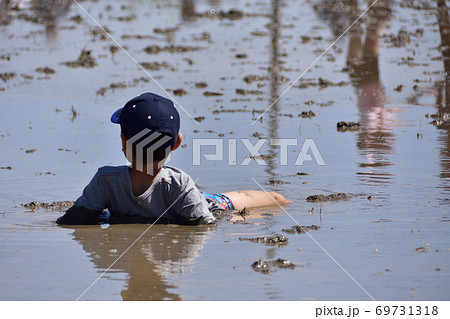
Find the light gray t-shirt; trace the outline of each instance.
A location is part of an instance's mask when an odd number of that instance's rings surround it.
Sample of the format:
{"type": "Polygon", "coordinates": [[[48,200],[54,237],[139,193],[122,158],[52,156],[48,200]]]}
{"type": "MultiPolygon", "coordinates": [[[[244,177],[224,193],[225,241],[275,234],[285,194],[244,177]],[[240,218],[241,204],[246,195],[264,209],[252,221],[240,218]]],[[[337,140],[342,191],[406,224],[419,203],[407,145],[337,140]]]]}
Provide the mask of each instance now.
{"type": "Polygon", "coordinates": [[[75,205],[81,207],[91,210],[100,211],[106,209],[115,214],[135,216],[136,215],[149,218],[156,218],[160,217],[176,221],[180,220],[180,217],[192,219],[203,217],[215,219],[208,208],[208,204],[203,194],[199,191],[191,177],[180,169],[170,166],[164,166],[151,185],[144,193],[139,196],[134,196],[132,189],[131,179],[128,166],[104,166],[99,169],[91,181],[85,188],[81,197],[76,200],[75,205]]]}

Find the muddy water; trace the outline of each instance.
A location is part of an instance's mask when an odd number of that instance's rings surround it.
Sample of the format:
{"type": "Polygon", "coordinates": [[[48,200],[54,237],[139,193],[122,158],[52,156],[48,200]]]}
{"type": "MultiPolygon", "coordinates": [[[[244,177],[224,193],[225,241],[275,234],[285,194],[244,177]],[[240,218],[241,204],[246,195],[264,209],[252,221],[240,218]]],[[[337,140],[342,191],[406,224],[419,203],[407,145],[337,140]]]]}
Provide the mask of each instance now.
{"type": "MultiPolygon", "coordinates": [[[[0,160],[0,279],[2,300],[309,300],[449,300],[450,234],[448,230],[450,189],[449,124],[432,125],[426,115],[450,112],[448,36],[448,9],[443,1],[380,1],[332,46],[328,48],[367,7],[366,1],[226,1],[185,1],[101,1],[80,3],[118,43],[112,40],[72,1],[1,1],[0,160]],[[123,165],[118,128],[109,123],[109,115],[131,97],[148,90],[164,94],[163,87],[179,102],[185,145],[174,153],[170,163],[189,172],[203,191],[214,192],[262,188],[280,192],[294,202],[283,208],[252,210],[245,220],[238,215],[213,227],[198,227],[126,225],[59,227],[53,222],[62,212],[44,209],[30,210],[21,205],[35,200],[46,202],[75,200],[100,165],[123,165]],[[222,139],[223,160],[208,161],[202,156],[197,166],[193,157],[194,139],[222,139]],[[312,139],[326,165],[317,165],[317,156],[309,149],[311,160],[295,165],[305,140],[312,139]],[[254,146],[259,139],[267,139],[258,150],[266,165],[259,165],[253,157],[248,165],[240,165],[251,154],[240,139],[248,139],[254,146]],[[311,203],[305,199],[312,194],[347,193],[348,200],[311,203]],[[276,235],[288,237],[287,245],[268,245],[241,239],[276,235]],[[282,232],[297,224],[321,226],[302,234],[282,232]],[[250,265],[261,259],[271,265],[269,273],[257,271],[250,265]],[[359,126],[347,131],[336,130],[339,121],[359,122],[359,126]],[[289,139],[286,153],[268,139],[289,139]],[[297,267],[277,267],[277,258],[288,260],[297,267]],[[276,103],[272,102],[304,73],[276,103]],[[147,75],[132,59],[147,67],[147,75]],[[197,124],[190,118],[204,118],[197,124]],[[123,46],[132,58],[117,46],[123,46]]],[[[215,153],[213,146],[204,146],[201,154],[215,153]]]]}

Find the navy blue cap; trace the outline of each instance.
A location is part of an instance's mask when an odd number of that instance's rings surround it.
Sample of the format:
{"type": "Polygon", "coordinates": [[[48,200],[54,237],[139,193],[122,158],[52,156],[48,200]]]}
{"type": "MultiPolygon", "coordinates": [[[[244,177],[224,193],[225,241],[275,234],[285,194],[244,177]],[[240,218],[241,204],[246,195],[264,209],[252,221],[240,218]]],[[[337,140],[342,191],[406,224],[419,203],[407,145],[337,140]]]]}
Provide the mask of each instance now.
{"type": "Polygon", "coordinates": [[[128,140],[145,129],[149,129],[152,133],[157,132],[173,137],[169,144],[173,147],[177,139],[180,127],[180,119],[179,114],[172,101],[156,94],[152,93],[144,93],[127,102],[124,107],[117,110],[111,117],[112,123],[120,124],[122,132],[128,140]]]}

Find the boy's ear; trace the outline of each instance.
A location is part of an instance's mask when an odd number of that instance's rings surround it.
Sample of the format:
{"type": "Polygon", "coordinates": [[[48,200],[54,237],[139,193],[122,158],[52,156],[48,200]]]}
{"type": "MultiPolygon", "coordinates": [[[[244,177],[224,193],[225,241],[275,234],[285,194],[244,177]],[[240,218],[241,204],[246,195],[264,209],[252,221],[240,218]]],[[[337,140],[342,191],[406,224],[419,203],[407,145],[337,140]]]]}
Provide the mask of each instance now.
{"type": "Polygon", "coordinates": [[[127,139],[123,133],[121,133],[122,149],[122,150],[125,154],[126,150],[126,145],[127,139]]]}
{"type": "Polygon", "coordinates": [[[172,151],[177,149],[180,145],[183,139],[183,135],[180,133],[178,133],[178,135],[177,140],[172,149],[172,151]]]}

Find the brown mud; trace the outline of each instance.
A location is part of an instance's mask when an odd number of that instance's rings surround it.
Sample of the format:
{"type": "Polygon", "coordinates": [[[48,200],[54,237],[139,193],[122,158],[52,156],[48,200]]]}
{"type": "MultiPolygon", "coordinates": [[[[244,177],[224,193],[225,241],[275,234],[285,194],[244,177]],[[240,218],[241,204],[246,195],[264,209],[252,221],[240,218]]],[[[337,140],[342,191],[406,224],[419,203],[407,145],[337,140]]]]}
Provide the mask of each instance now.
{"type": "Polygon", "coordinates": [[[7,81],[16,77],[16,73],[14,72],[3,72],[5,73],[0,73],[0,79],[4,82],[6,83],[7,81]]]}
{"type": "Polygon", "coordinates": [[[28,210],[34,211],[38,210],[42,208],[43,209],[61,212],[65,211],[74,205],[74,201],[57,201],[49,203],[36,201],[33,201],[25,204],[21,204],[21,205],[28,210]]]}
{"type": "Polygon", "coordinates": [[[37,72],[47,74],[53,74],[57,72],[55,70],[51,68],[46,66],[47,67],[41,67],[36,69],[37,72]]]}
{"type": "Polygon", "coordinates": [[[302,111],[299,115],[298,113],[298,117],[305,118],[311,118],[317,115],[312,111],[310,110],[308,111],[302,111]]]}
{"type": "Polygon", "coordinates": [[[305,199],[309,202],[323,202],[334,201],[349,200],[352,196],[348,194],[344,193],[332,193],[334,194],[324,195],[323,194],[311,195],[309,196],[305,199]]]}
{"type": "Polygon", "coordinates": [[[294,269],[299,266],[292,263],[288,260],[280,258],[278,258],[278,259],[270,261],[265,261],[260,259],[251,264],[251,267],[254,271],[259,272],[264,274],[268,274],[272,272],[276,271],[276,269],[294,269]]]}
{"type": "Polygon", "coordinates": [[[361,123],[357,122],[350,122],[340,121],[342,122],[338,122],[336,126],[337,126],[337,131],[341,132],[345,132],[349,131],[352,132],[361,130],[361,123]]]}
{"type": "Polygon", "coordinates": [[[97,64],[95,58],[91,55],[91,51],[89,50],[83,49],[77,59],[77,60],[65,62],[60,63],[63,64],[69,67],[74,68],[82,67],[85,68],[92,68],[96,66],[97,66],[97,64]]]}
{"type": "Polygon", "coordinates": [[[215,96],[222,96],[223,94],[224,93],[216,92],[206,91],[202,94],[206,97],[215,96]]]}
{"type": "Polygon", "coordinates": [[[279,247],[287,245],[289,240],[287,237],[280,235],[275,235],[275,236],[246,238],[240,237],[239,238],[240,241],[249,241],[257,243],[263,243],[269,246],[279,246],[279,247]]]}
{"type": "Polygon", "coordinates": [[[219,19],[238,20],[243,18],[245,14],[241,11],[237,9],[231,9],[227,11],[218,10],[218,11],[212,9],[210,10],[202,13],[198,13],[194,15],[195,17],[204,18],[219,19]]]}
{"type": "Polygon", "coordinates": [[[316,231],[320,229],[322,227],[317,225],[303,226],[299,225],[295,225],[290,228],[286,229],[282,229],[283,232],[290,234],[303,234],[309,231],[310,230],[314,230],[316,231]]]}
{"type": "Polygon", "coordinates": [[[431,118],[434,120],[429,123],[436,126],[442,126],[450,123],[450,113],[437,113],[435,114],[426,114],[425,117],[427,118],[431,118]]]}
{"type": "Polygon", "coordinates": [[[157,54],[161,52],[178,53],[182,53],[196,51],[203,49],[200,47],[189,46],[177,45],[159,46],[157,45],[152,45],[145,47],[144,50],[147,54],[157,54]]]}
{"type": "Polygon", "coordinates": [[[154,61],[156,62],[140,62],[139,64],[145,69],[153,71],[157,71],[163,68],[173,69],[173,67],[167,62],[166,61],[160,62],[154,61]]]}

